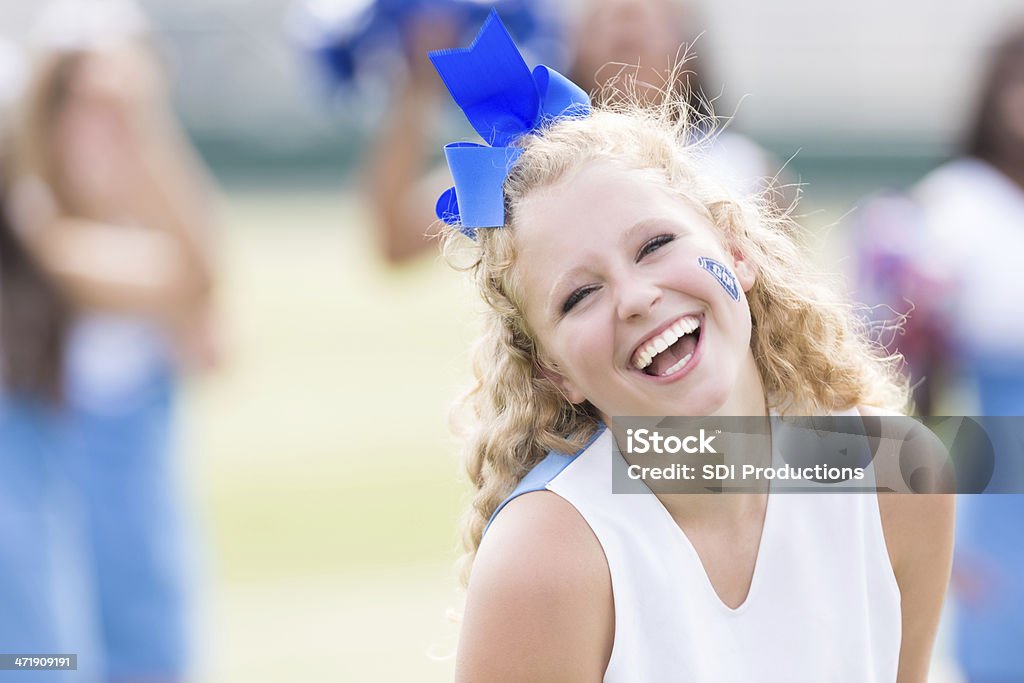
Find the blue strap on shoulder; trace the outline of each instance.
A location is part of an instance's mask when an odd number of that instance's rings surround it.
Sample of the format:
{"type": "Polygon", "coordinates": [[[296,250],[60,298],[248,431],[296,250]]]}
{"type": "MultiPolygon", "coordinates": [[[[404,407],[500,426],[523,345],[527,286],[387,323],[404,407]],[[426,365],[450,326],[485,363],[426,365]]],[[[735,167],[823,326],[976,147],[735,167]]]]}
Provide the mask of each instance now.
{"type": "Polygon", "coordinates": [[[498,506],[492,514],[484,531],[484,535],[500,511],[509,503],[516,498],[524,494],[542,490],[570,464],[593,444],[605,430],[603,422],[584,445],[574,454],[568,455],[552,451],[531,469],[509,496],[498,506]]]}

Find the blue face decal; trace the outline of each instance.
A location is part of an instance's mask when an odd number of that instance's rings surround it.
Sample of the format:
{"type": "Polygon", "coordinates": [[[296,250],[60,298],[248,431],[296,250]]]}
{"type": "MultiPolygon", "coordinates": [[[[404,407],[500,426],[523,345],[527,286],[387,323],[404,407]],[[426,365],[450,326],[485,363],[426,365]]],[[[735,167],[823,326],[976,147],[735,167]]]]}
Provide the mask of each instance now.
{"type": "Polygon", "coordinates": [[[727,292],[733,300],[739,301],[740,297],[740,291],[738,283],[735,277],[729,269],[721,263],[710,258],[704,257],[698,257],[698,264],[715,278],[727,292]]]}

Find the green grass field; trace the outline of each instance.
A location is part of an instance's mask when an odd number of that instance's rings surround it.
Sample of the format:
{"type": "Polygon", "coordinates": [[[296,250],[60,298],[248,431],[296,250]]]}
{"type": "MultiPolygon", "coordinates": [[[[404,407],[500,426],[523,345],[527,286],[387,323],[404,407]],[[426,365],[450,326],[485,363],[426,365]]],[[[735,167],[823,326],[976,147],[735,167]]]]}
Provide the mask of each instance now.
{"type": "Polygon", "coordinates": [[[467,496],[446,419],[450,404],[468,381],[467,349],[473,337],[475,301],[463,278],[432,257],[402,270],[388,270],[375,258],[358,204],[337,193],[235,191],[225,200],[221,304],[228,340],[223,369],[190,383],[185,402],[187,461],[206,545],[200,680],[248,682],[294,680],[450,680],[456,628],[445,616],[460,600],[453,564],[457,554],[456,519],[467,496]]]}

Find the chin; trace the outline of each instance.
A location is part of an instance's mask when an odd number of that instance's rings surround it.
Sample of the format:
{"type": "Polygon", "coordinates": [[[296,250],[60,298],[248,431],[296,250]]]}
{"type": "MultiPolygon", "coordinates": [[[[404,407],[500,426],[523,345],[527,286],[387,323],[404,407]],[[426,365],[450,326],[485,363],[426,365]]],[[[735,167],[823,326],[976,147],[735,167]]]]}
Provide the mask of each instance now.
{"type": "Polygon", "coordinates": [[[674,413],[665,413],[683,416],[703,416],[717,414],[727,404],[731,394],[731,390],[735,383],[734,378],[726,378],[721,381],[707,382],[712,386],[702,386],[695,388],[681,401],[676,405],[674,413]]]}

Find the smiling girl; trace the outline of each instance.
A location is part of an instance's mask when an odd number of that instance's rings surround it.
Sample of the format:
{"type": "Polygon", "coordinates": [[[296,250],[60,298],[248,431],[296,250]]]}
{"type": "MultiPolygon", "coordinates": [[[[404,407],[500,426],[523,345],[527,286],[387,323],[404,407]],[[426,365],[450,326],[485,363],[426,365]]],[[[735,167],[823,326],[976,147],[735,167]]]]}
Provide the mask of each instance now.
{"type": "Polygon", "coordinates": [[[705,173],[679,104],[590,106],[583,92],[545,66],[530,73],[493,15],[472,48],[431,55],[448,88],[490,147],[459,144],[447,152],[457,186],[439,201],[439,215],[452,225],[450,248],[473,244],[472,273],[487,305],[486,330],[475,355],[476,384],[469,398],[476,424],[468,444],[468,471],[476,492],[466,523],[468,593],[458,656],[458,678],[467,681],[924,681],[948,574],[952,541],[952,502],[942,496],[612,494],[613,416],[746,416],[881,413],[901,410],[908,398],[891,359],[880,358],[860,334],[848,307],[821,284],[794,243],[791,224],[753,201],[732,195],[705,173]]]}

